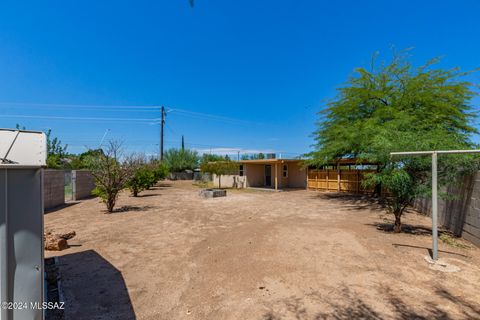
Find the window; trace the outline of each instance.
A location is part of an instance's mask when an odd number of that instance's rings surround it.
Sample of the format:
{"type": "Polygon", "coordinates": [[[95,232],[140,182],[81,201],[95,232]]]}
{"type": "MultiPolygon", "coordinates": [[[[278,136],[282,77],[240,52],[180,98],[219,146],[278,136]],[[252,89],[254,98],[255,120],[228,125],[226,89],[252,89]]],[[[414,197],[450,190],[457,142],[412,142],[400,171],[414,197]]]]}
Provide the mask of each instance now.
{"type": "Polygon", "coordinates": [[[239,168],[239,176],[244,176],[244,165],[240,165],[239,168]]]}
{"type": "Polygon", "coordinates": [[[286,178],[288,177],[288,165],[284,164],[286,165],[283,165],[283,177],[286,178]]]}

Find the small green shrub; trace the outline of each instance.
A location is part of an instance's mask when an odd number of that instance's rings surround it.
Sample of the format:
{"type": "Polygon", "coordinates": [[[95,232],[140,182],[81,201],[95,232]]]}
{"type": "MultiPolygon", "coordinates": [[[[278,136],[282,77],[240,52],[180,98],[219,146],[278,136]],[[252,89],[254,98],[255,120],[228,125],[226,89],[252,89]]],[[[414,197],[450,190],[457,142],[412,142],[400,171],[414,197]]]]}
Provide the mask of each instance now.
{"type": "Polygon", "coordinates": [[[153,172],[145,165],[143,165],[136,168],[132,177],[127,181],[126,186],[131,192],[134,197],[137,197],[140,192],[150,187],[154,176],[153,172]]]}

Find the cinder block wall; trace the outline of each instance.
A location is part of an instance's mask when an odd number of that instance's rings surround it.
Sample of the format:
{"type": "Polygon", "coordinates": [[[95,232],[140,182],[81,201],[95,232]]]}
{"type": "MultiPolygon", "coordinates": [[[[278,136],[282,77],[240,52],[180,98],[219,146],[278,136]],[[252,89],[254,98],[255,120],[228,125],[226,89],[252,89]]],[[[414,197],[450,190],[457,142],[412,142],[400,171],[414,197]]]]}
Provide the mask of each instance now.
{"type": "Polygon", "coordinates": [[[173,172],[168,175],[168,179],[173,180],[193,180],[194,178],[194,173],[192,172],[173,172]]]}
{"type": "Polygon", "coordinates": [[[65,172],[64,170],[48,170],[44,170],[44,185],[43,189],[44,203],[44,208],[47,209],[53,208],[65,203],[65,176],[64,178],[65,172]]]}
{"type": "Polygon", "coordinates": [[[92,196],[92,191],[95,187],[95,182],[93,177],[90,171],[86,170],[76,170],[72,172],[72,178],[75,183],[73,187],[74,191],[74,200],[78,200],[86,198],[92,196]]]}
{"type": "MultiPolygon", "coordinates": [[[[480,247],[480,171],[475,174],[461,179],[460,184],[446,188],[441,191],[446,191],[450,194],[456,196],[451,200],[438,199],[438,205],[439,223],[451,231],[455,234],[464,238],[480,247]]],[[[421,212],[426,214],[431,215],[431,198],[425,199],[416,199],[414,203],[414,207],[421,212]]]]}

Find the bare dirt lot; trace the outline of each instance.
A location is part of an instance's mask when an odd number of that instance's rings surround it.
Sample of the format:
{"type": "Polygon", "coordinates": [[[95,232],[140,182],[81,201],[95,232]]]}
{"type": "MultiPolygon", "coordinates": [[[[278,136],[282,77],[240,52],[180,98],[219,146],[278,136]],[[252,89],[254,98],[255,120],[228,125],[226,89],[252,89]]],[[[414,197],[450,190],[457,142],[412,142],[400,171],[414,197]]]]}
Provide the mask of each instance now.
{"type": "Polygon", "coordinates": [[[458,248],[440,242],[440,257],[461,270],[457,272],[444,272],[432,269],[425,259],[431,244],[429,233],[429,218],[410,213],[403,220],[410,226],[409,233],[395,234],[382,230],[393,219],[378,206],[355,197],[306,191],[273,192],[231,191],[226,198],[203,199],[198,196],[198,189],[189,182],[172,182],[142,193],[142,197],[134,198],[124,192],[118,202],[119,212],[104,215],[104,205],[94,198],[45,215],[46,229],[77,231],[77,236],[69,241],[71,248],[61,252],[46,252],[46,256],[60,255],[60,269],[66,302],[66,319],[337,319],[480,319],[480,250],[476,248],[458,248]]]}

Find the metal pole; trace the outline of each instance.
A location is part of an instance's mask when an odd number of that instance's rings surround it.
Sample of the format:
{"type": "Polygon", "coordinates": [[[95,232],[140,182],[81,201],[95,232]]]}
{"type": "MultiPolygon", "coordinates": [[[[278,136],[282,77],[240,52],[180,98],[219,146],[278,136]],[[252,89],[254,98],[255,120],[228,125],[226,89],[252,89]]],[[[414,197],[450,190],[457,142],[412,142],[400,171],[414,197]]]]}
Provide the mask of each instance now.
{"type": "Polygon", "coordinates": [[[160,153],[159,155],[160,161],[163,161],[164,140],[164,133],[165,115],[165,109],[163,105],[161,108],[161,124],[160,143],[160,153]]]}
{"type": "Polygon", "coordinates": [[[435,262],[438,258],[438,231],[437,227],[438,211],[438,196],[437,191],[438,193],[437,182],[437,152],[433,152],[432,155],[432,229],[433,247],[432,258],[435,262]]]}
{"type": "Polygon", "coordinates": [[[480,153],[480,149],[473,150],[448,150],[426,151],[397,152],[391,152],[390,155],[393,156],[403,155],[404,156],[411,156],[432,155],[432,238],[433,242],[432,249],[432,258],[435,262],[438,258],[438,227],[437,229],[438,214],[438,161],[437,163],[438,154],[467,154],[480,153]]]}
{"type": "MultiPolygon", "coordinates": [[[[10,290],[8,261],[9,257],[8,215],[8,205],[7,201],[8,195],[8,182],[7,184],[8,170],[6,169],[1,169],[4,174],[4,190],[5,194],[3,195],[5,203],[4,204],[4,210],[0,210],[0,214],[4,214],[0,218],[0,235],[3,236],[0,240],[0,246],[1,244],[0,253],[1,257],[0,258],[0,303],[5,302],[9,302],[10,298],[9,294],[10,290]]],[[[5,320],[10,319],[10,313],[8,309],[0,307],[0,319],[5,320]]]]}

